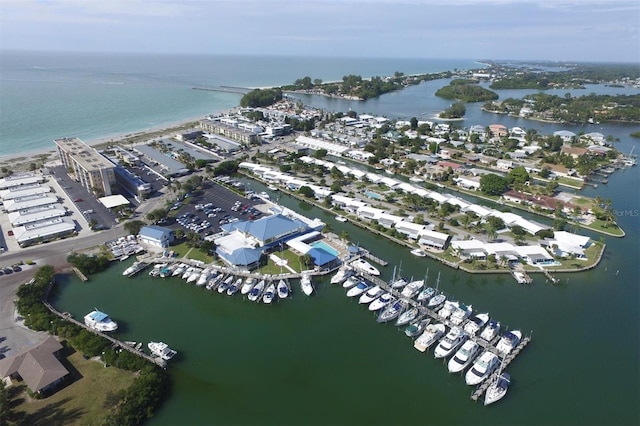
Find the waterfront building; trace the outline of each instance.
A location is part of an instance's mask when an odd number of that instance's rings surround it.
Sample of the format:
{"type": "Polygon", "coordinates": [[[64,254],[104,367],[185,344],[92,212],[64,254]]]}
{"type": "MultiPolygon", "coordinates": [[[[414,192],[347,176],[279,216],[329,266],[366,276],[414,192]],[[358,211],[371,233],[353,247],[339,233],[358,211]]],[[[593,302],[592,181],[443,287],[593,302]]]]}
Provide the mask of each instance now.
{"type": "Polygon", "coordinates": [[[174,240],[174,234],[172,229],[154,225],[149,225],[141,228],[138,235],[139,242],[148,246],[163,249],[168,247],[174,240]]]}
{"type": "Polygon", "coordinates": [[[442,233],[427,229],[419,230],[418,236],[419,235],[418,243],[425,246],[441,250],[445,249],[445,248],[450,237],[447,233],[442,233]]]}
{"type": "Polygon", "coordinates": [[[159,165],[163,172],[167,176],[178,176],[187,174],[189,171],[184,164],[156,149],[146,144],[135,145],[134,150],[142,156],[147,158],[152,165],[159,165]]]}
{"type": "Polygon", "coordinates": [[[60,160],[70,173],[74,175],[76,180],[89,191],[99,196],[107,196],[113,193],[112,187],[116,184],[114,165],[96,150],[86,144],[78,138],[62,138],[54,140],[60,160]]]}
{"type": "Polygon", "coordinates": [[[32,173],[21,173],[1,178],[0,179],[0,190],[4,190],[12,188],[19,187],[25,185],[30,185],[44,182],[45,180],[44,176],[40,174],[32,173]]]}
{"type": "Polygon", "coordinates": [[[220,117],[215,117],[202,120],[199,121],[199,127],[205,132],[214,135],[220,135],[247,145],[253,144],[259,142],[260,138],[257,131],[249,131],[239,127],[237,120],[220,117]]]}
{"type": "Polygon", "coordinates": [[[139,201],[147,199],[151,192],[151,184],[143,181],[143,180],[122,166],[116,166],[114,169],[116,181],[121,189],[128,193],[139,201]]]}

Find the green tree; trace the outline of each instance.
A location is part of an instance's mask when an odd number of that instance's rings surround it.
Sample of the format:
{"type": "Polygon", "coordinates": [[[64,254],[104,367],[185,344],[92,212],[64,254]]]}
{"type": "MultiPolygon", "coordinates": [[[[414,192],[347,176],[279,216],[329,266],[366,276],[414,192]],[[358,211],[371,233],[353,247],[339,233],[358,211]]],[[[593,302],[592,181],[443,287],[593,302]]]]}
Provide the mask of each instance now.
{"type": "Polygon", "coordinates": [[[501,176],[494,174],[486,174],[481,177],[480,182],[480,188],[483,193],[489,195],[500,195],[505,192],[508,188],[508,183],[507,179],[501,176]]]}
{"type": "Polygon", "coordinates": [[[315,197],[315,193],[310,187],[305,185],[306,186],[301,186],[298,191],[299,193],[308,198],[313,198],[315,197]]]}
{"type": "Polygon", "coordinates": [[[518,166],[509,171],[507,175],[507,180],[511,185],[516,184],[523,184],[530,179],[529,175],[524,166],[518,166]]]}
{"type": "Polygon", "coordinates": [[[146,225],[146,223],[140,220],[131,220],[133,221],[129,221],[124,224],[124,228],[129,234],[134,235],[138,235],[140,231],[141,228],[146,225]]]}

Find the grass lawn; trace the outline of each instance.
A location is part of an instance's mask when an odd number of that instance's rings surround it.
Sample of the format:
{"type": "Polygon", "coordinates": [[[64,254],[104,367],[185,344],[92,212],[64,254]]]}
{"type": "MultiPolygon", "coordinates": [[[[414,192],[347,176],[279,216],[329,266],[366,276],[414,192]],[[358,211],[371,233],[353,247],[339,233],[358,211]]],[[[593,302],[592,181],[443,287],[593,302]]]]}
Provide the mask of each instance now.
{"type": "MultiPolygon", "coordinates": [[[[282,259],[286,259],[288,262],[288,266],[298,272],[302,270],[307,269],[302,267],[298,255],[294,253],[290,250],[285,250],[281,252],[275,252],[274,254],[278,257],[282,259]]],[[[269,257],[267,265],[266,265],[260,269],[260,273],[267,274],[273,274],[288,273],[290,272],[287,268],[278,266],[269,257]]]]}
{"type": "Polygon", "coordinates": [[[611,223],[600,220],[596,220],[588,225],[584,225],[588,228],[610,234],[616,236],[622,237],[625,233],[616,225],[611,225],[611,223]],[[607,225],[607,227],[604,226],[607,225]]]}
{"type": "Polygon", "coordinates": [[[580,189],[584,186],[583,182],[578,180],[564,177],[560,176],[557,180],[558,184],[578,189],[580,189]]]}
{"type": "Polygon", "coordinates": [[[47,398],[41,399],[33,399],[27,395],[24,384],[20,386],[24,389],[15,399],[14,413],[20,419],[19,424],[40,425],[97,425],[102,424],[102,420],[110,411],[109,407],[104,407],[106,396],[108,392],[116,392],[130,386],[134,380],[134,373],[113,367],[105,368],[101,362],[83,359],[79,352],[75,352],[63,360],[63,364],[70,371],[74,381],[47,398]]]}
{"type": "Polygon", "coordinates": [[[185,257],[185,256],[190,259],[199,260],[204,262],[209,263],[213,262],[213,257],[201,251],[200,249],[188,247],[186,241],[176,246],[172,246],[171,249],[176,253],[178,258],[185,257]]]}

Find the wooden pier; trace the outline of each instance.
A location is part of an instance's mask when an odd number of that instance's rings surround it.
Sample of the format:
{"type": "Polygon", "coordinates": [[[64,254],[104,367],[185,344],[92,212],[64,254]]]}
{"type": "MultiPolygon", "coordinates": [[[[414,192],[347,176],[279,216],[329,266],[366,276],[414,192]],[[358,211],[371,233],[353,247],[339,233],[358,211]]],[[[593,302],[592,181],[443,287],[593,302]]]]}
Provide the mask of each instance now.
{"type": "Polygon", "coordinates": [[[559,281],[559,279],[554,277],[549,271],[544,268],[540,268],[541,270],[549,281],[550,281],[554,284],[558,283],[559,281]]]}
{"type": "Polygon", "coordinates": [[[361,248],[360,256],[361,256],[378,264],[382,266],[387,266],[388,262],[381,258],[377,257],[372,254],[367,250],[362,250],[361,248]]]}

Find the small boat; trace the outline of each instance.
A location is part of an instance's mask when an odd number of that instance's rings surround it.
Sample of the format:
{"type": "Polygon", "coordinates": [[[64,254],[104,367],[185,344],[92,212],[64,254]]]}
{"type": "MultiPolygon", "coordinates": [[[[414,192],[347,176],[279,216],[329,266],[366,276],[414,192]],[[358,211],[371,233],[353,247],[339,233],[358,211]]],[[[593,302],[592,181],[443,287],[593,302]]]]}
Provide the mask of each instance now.
{"type": "Polygon", "coordinates": [[[485,327],[481,333],[479,337],[488,342],[491,342],[499,333],[501,327],[499,322],[494,320],[490,320],[485,327]]]}
{"type": "Polygon", "coordinates": [[[313,292],[314,290],[310,275],[303,272],[300,283],[302,291],[306,296],[310,296],[313,292]]]}
{"type": "Polygon", "coordinates": [[[474,363],[471,369],[468,370],[465,376],[465,380],[468,385],[476,385],[488,378],[498,365],[500,361],[496,355],[486,349],[474,363]]]}
{"type": "Polygon", "coordinates": [[[359,301],[360,304],[366,304],[370,303],[376,299],[380,296],[385,292],[384,289],[379,286],[374,286],[369,289],[360,296],[359,301]]]}
{"type": "Polygon", "coordinates": [[[224,279],[225,280],[221,282],[217,288],[217,291],[222,294],[222,293],[226,292],[229,287],[233,283],[235,278],[233,275],[230,275],[224,279]]]}
{"type": "Polygon", "coordinates": [[[166,361],[172,359],[178,352],[170,348],[166,343],[160,342],[151,342],[147,345],[153,355],[157,356],[166,361]]]}
{"type": "Polygon", "coordinates": [[[251,301],[256,302],[260,297],[265,287],[266,282],[263,278],[254,286],[248,294],[247,298],[251,301]]]}
{"type": "Polygon", "coordinates": [[[189,265],[183,264],[185,263],[180,263],[173,271],[171,275],[174,276],[178,276],[184,273],[184,272],[188,266],[189,265]]]}
{"type": "Polygon", "coordinates": [[[348,289],[356,285],[360,282],[360,277],[353,275],[349,277],[342,283],[343,288],[348,289]]]}
{"type": "Polygon", "coordinates": [[[426,287],[419,293],[417,297],[417,301],[421,303],[430,299],[435,293],[435,289],[432,287],[426,287]]]}
{"type": "Polygon", "coordinates": [[[174,265],[170,265],[166,267],[161,269],[159,275],[161,278],[165,278],[171,275],[175,269],[179,265],[175,264],[174,265]]]}
{"type": "Polygon", "coordinates": [[[268,185],[268,189],[274,191],[278,191],[279,189],[278,187],[274,185],[270,185],[269,187],[268,185]]]}
{"type": "Polygon", "coordinates": [[[244,295],[248,294],[251,290],[255,284],[255,279],[251,277],[247,277],[244,282],[240,290],[241,294],[244,295]]]}
{"type": "Polygon", "coordinates": [[[339,268],[337,273],[331,278],[330,283],[333,284],[339,284],[343,282],[353,274],[353,269],[351,268],[347,265],[343,265],[343,266],[339,268]]]}
{"type": "Polygon", "coordinates": [[[197,282],[200,277],[202,273],[202,269],[198,268],[194,268],[194,269],[187,279],[187,283],[192,283],[197,282]]]}
{"type": "Polygon", "coordinates": [[[131,277],[135,275],[139,272],[146,268],[149,264],[149,263],[142,261],[135,261],[132,265],[124,270],[122,274],[124,276],[131,277]]]}
{"type": "Polygon", "coordinates": [[[445,358],[452,354],[455,351],[467,340],[468,336],[463,330],[458,327],[453,327],[445,337],[441,340],[436,348],[435,347],[434,354],[434,358],[445,358]]]}
{"type": "Polygon", "coordinates": [[[381,309],[385,307],[390,303],[391,303],[396,300],[394,296],[390,293],[386,292],[376,299],[370,303],[368,309],[371,311],[376,311],[381,309]]]}
{"type": "Polygon", "coordinates": [[[348,221],[348,219],[346,217],[338,215],[338,216],[335,217],[335,220],[339,222],[343,222],[343,223],[348,221]]]}
{"type": "Polygon", "coordinates": [[[448,301],[446,301],[443,307],[439,310],[438,309],[437,315],[444,319],[448,319],[458,307],[458,302],[448,301]]]}
{"type": "Polygon", "coordinates": [[[351,261],[351,266],[354,268],[359,270],[363,272],[374,276],[378,276],[380,275],[380,271],[364,259],[358,259],[352,262],[351,261]]]}
{"type": "Polygon", "coordinates": [[[195,267],[190,266],[188,267],[187,267],[181,277],[183,280],[187,280],[189,277],[193,272],[195,268],[195,267]]]}
{"type": "Polygon", "coordinates": [[[276,285],[272,281],[266,288],[262,298],[263,303],[267,304],[271,304],[275,296],[276,292],[276,285]]]}
{"type": "Polygon", "coordinates": [[[210,279],[206,286],[206,289],[211,291],[211,290],[215,289],[218,284],[224,279],[224,274],[220,273],[211,279],[210,279]]]}
{"type": "Polygon", "coordinates": [[[530,280],[525,273],[518,271],[513,271],[512,269],[511,273],[512,275],[519,284],[529,284],[530,280]]]}
{"type": "Polygon", "coordinates": [[[281,279],[278,281],[277,288],[277,294],[279,298],[280,299],[284,299],[288,297],[289,293],[289,288],[285,280],[281,279]]]}
{"type": "Polygon", "coordinates": [[[410,253],[415,256],[420,257],[425,257],[426,255],[426,253],[422,250],[418,248],[417,249],[411,250],[410,253]]]}
{"type": "Polygon", "coordinates": [[[398,300],[393,303],[388,305],[378,316],[377,321],[382,323],[383,322],[387,322],[392,320],[399,316],[404,309],[408,306],[408,302],[404,300],[398,300]]]}
{"type": "Polygon", "coordinates": [[[401,292],[401,295],[408,298],[412,298],[423,288],[424,284],[424,280],[419,280],[415,281],[412,281],[403,288],[401,292]]]}
{"type": "Polygon", "coordinates": [[[428,300],[427,307],[433,309],[437,307],[446,301],[446,296],[443,294],[439,294],[435,296],[428,300]]]}
{"type": "Polygon", "coordinates": [[[94,330],[102,332],[107,332],[114,331],[118,328],[118,324],[114,321],[105,313],[96,309],[85,315],[84,320],[85,325],[94,330]]]}
{"type": "Polygon", "coordinates": [[[488,388],[485,394],[485,398],[484,403],[485,406],[495,402],[501,399],[506,395],[508,388],[510,384],[510,376],[507,372],[502,372],[498,377],[488,388]]]}
{"type": "Polygon", "coordinates": [[[449,361],[448,364],[448,371],[452,373],[457,373],[462,371],[468,367],[471,363],[480,350],[481,348],[479,344],[471,340],[467,340],[449,361]]]}
{"type": "Polygon", "coordinates": [[[413,307],[409,309],[408,309],[399,315],[396,321],[395,325],[398,326],[402,326],[407,324],[416,319],[420,313],[419,309],[417,307],[413,307]]]}
{"type": "Polygon", "coordinates": [[[522,338],[522,333],[517,330],[512,331],[505,332],[496,345],[496,349],[500,352],[505,355],[511,352],[519,343],[522,338]]]}
{"type": "Polygon", "coordinates": [[[207,268],[202,271],[196,283],[196,286],[203,286],[207,283],[211,276],[212,269],[211,268],[207,268]]]}
{"type": "Polygon", "coordinates": [[[411,323],[410,325],[406,327],[404,331],[406,336],[411,337],[415,337],[421,334],[424,330],[427,325],[431,322],[431,318],[426,318],[428,319],[423,319],[419,321],[411,323]]]}
{"type": "Polygon", "coordinates": [[[400,289],[407,285],[409,282],[406,278],[402,277],[397,277],[399,278],[392,279],[391,286],[394,289],[400,289]]]}
{"type": "Polygon", "coordinates": [[[460,325],[471,315],[472,311],[472,306],[470,305],[459,304],[458,308],[452,312],[451,319],[450,317],[451,322],[455,325],[460,325]]]}
{"type": "Polygon", "coordinates": [[[243,278],[237,278],[228,288],[226,292],[228,294],[227,295],[231,296],[238,292],[243,282],[243,278]]]}
{"type": "Polygon", "coordinates": [[[475,335],[486,325],[489,320],[489,313],[480,313],[482,314],[477,314],[471,317],[468,322],[464,326],[464,331],[471,335],[475,335]]]}
{"type": "Polygon", "coordinates": [[[349,289],[346,293],[347,297],[354,297],[359,296],[370,288],[370,285],[364,281],[360,281],[357,285],[349,289]]]}
{"type": "Polygon", "coordinates": [[[437,323],[439,324],[429,324],[424,331],[416,340],[413,347],[422,352],[423,352],[428,348],[444,334],[446,330],[445,324],[437,323]]]}

